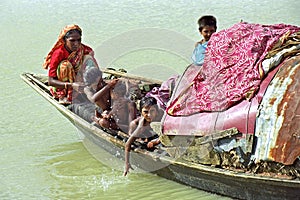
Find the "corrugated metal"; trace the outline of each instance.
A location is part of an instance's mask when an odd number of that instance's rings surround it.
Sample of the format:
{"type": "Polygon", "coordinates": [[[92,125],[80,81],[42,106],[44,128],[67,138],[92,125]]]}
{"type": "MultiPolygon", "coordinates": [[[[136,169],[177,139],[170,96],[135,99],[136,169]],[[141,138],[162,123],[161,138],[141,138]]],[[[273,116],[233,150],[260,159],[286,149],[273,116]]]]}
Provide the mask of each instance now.
{"type": "Polygon", "coordinates": [[[254,157],[255,157],[256,161],[263,160],[269,160],[283,163],[287,165],[292,164],[300,154],[300,78],[300,54],[289,59],[283,64],[274,78],[269,85],[261,103],[259,108],[259,112],[256,121],[256,125],[255,134],[257,138],[257,144],[254,157]]]}

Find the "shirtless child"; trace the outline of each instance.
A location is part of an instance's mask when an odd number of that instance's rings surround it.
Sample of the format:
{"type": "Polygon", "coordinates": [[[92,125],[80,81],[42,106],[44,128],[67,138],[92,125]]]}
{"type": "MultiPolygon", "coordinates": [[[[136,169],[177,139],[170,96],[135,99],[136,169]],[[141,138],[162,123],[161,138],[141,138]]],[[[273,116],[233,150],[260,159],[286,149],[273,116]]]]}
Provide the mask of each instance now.
{"type": "Polygon", "coordinates": [[[136,139],[141,138],[148,140],[147,148],[151,149],[152,148],[160,143],[159,139],[154,137],[158,135],[152,133],[153,132],[150,126],[150,123],[156,121],[160,121],[162,117],[163,113],[163,111],[158,107],[156,99],[152,97],[145,97],[141,100],[140,104],[140,108],[141,116],[132,121],[130,124],[129,132],[128,132],[130,136],[125,145],[125,163],[124,176],[128,175],[129,169],[133,169],[132,168],[130,164],[130,157],[131,145],[136,139]],[[154,138],[156,139],[151,140],[150,138],[154,138]]]}
{"type": "Polygon", "coordinates": [[[111,109],[105,110],[102,114],[98,120],[99,125],[105,128],[116,130],[120,129],[125,132],[128,132],[129,121],[130,122],[136,118],[136,114],[137,112],[135,103],[130,100],[125,96],[127,92],[125,83],[121,81],[119,81],[115,86],[114,88],[110,90],[111,105],[111,109]]]}
{"type": "Polygon", "coordinates": [[[94,68],[87,69],[84,75],[84,80],[87,85],[84,89],[84,92],[89,100],[93,103],[94,103],[103,110],[109,110],[111,106],[110,90],[115,86],[118,81],[118,79],[114,79],[107,83],[103,80],[102,75],[102,73],[99,68],[93,67],[94,68]]]}
{"type": "Polygon", "coordinates": [[[113,79],[106,83],[102,78],[102,72],[97,68],[92,68],[87,70],[84,76],[86,82],[88,86],[84,87],[84,91],[90,101],[94,103],[102,109],[101,113],[96,111],[95,112],[95,116],[93,119],[94,121],[104,128],[116,130],[128,131],[129,122],[133,120],[136,116],[136,107],[134,102],[132,102],[125,96],[127,91],[125,83],[120,79],[113,79]]]}

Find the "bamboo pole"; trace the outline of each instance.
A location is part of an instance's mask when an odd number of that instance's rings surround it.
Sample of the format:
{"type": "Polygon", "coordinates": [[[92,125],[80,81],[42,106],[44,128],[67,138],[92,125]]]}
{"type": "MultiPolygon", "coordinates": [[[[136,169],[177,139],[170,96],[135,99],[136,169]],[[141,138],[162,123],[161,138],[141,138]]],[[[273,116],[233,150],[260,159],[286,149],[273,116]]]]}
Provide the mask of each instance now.
{"type": "Polygon", "coordinates": [[[104,73],[110,74],[114,75],[128,78],[130,79],[139,80],[146,82],[158,84],[162,84],[163,81],[158,79],[154,79],[146,77],[136,75],[132,74],[130,74],[123,72],[110,69],[105,68],[101,68],[103,69],[99,69],[104,73]]]}

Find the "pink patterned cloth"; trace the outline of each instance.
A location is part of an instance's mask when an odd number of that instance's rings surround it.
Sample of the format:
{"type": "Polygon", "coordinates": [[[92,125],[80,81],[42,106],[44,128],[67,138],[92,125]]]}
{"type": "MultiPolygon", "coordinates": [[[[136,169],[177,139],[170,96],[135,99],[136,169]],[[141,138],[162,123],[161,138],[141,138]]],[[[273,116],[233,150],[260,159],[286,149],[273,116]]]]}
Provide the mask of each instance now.
{"type": "Polygon", "coordinates": [[[181,91],[173,96],[166,110],[169,115],[174,116],[182,116],[194,114],[200,112],[206,112],[221,111],[225,110],[244,99],[251,99],[258,90],[261,82],[267,72],[262,70],[261,64],[266,55],[279,40],[282,36],[300,31],[300,27],[285,24],[267,25],[242,23],[238,23],[230,28],[214,34],[209,41],[204,63],[199,73],[195,77],[189,81],[181,91]]]}

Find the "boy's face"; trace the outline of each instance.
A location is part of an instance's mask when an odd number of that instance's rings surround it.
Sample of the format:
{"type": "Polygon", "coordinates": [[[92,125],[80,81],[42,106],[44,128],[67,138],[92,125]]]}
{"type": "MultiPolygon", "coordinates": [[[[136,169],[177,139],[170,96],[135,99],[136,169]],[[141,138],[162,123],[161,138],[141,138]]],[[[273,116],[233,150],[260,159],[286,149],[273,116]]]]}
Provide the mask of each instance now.
{"type": "Polygon", "coordinates": [[[155,119],[158,113],[158,112],[155,106],[149,106],[151,107],[146,107],[142,108],[142,113],[141,113],[143,117],[144,117],[146,121],[151,122],[155,119]]]}
{"type": "Polygon", "coordinates": [[[206,43],[207,40],[208,41],[213,33],[217,31],[216,30],[214,26],[204,26],[202,30],[201,29],[200,33],[203,37],[206,43]]]}

